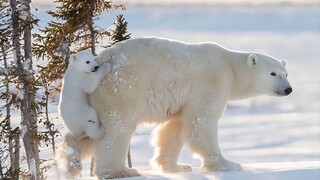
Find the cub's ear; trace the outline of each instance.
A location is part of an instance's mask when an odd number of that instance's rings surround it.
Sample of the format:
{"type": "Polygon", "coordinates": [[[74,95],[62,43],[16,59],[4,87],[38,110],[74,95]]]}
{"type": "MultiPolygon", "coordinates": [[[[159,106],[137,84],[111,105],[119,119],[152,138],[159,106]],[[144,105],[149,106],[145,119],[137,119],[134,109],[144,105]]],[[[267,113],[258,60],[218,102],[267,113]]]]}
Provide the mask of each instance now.
{"type": "Polygon", "coordinates": [[[71,54],[70,57],[70,62],[75,62],[76,60],[76,56],[73,54],[71,54]]]}
{"type": "Polygon", "coordinates": [[[287,65],[287,64],[286,60],[281,60],[280,62],[285,68],[287,65]]]}
{"type": "Polygon", "coordinates": [[[250,67],[253,67],[257,65],[259,61],[259,57],[258,59],[257,55],[253,54],[250,54],[248,57],[247,61],[247,65],[250,67]]]}

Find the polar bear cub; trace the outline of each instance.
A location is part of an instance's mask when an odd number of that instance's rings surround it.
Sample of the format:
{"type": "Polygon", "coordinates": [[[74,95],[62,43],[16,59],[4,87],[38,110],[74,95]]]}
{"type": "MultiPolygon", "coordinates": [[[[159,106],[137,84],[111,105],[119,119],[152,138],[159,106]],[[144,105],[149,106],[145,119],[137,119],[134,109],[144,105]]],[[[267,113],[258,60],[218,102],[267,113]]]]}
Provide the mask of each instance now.
{"type": "Polygon", "coordinates": [[[96,62],[95,62],[93,54],[89,50],[85,50],[71,55],[70,59],[70,63],[66,71],[63,79],[62,90],[60,97],[60,101],[58,109],[61,116],[63,120],[65,125],[72,134],[75,137],[80,139],[84,137],[88,137],[92,139],[100,139],[104,134],[103,128],[100,128],[100,122],[98,118],[97,114],[94,108],[89,105],[88,98],[88,94],[93,93],[100,83],[103,78],[111,71],[111,65],[108,63],[103,64],[100,68],[96,62]]]}

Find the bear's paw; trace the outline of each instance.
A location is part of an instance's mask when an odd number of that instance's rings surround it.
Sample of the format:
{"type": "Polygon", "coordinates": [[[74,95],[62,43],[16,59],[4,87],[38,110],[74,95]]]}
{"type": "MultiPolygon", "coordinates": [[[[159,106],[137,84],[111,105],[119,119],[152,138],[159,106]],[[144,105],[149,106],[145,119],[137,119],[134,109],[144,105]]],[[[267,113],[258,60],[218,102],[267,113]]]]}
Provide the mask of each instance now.
{"type": "Polygon", "coordinates": [[[206,172],[211,171],[234,171],[241,170],[242,168],[240,164],[235,162],[229,161],[223,158],[224,157],[220,157],[218,158],[214,158],[209,161],[205,162],[202,166],[201,169],[206,172]]]}
{"type": "Polygon", "coordinates": [[[141,176],[141,175],[136,169],[130,168],[125,168],[123,169],[106,170],[101,171],[96,174],[98,178],[102,180],[109,179],[121,178],[130,177],[141,176]]]}

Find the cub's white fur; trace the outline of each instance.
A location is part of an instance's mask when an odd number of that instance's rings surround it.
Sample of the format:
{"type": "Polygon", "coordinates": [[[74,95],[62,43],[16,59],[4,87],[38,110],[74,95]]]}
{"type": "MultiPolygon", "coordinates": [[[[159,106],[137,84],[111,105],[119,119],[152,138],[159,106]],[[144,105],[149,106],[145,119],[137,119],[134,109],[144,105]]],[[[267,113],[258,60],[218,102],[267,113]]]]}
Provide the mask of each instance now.
{"type": "Polygon", "coordinates": [[[95,109],[89,105],[88,99],[88,95],[94,92],[104,76],[111,71],[111,64],[105,63],[100,68],[96,62],[95,63],[94,57],[90,51],[84,50],[70,56],[70,63],[63,78],[63,82],[59,105],[58,109],[63,121],[69,132],[64,136],[64,140],[57,153],[57,160],[59,169],[63,174],[64,177],[73,177],[81,171],[82,166],[81,161],[88,153],[88,149],[92,149],[90,143],[94,142],[89,139],[100,139],[104,134],[104,128],[102,128],[95,109]]]}
{"type": "Polygon", "coordinates": [[[79,138],[87,136],[93,139],[98,139],[102,137],[105,131],[100,127],[100,122],[98,118],[97,114],[93,107],[90,106],[88,100],[88,95],[94,92],[97,87],[100,83],[102,78],[104,78],[106,74],[110,72],[111,68],[110,64],[106,63],[99,68],[98,64],[95,62],[94,57],[90,51],[86,50],[85,51],[81,51],[73,55],[71,54],[69,67],[67,69],[63,79],[63,83],[62,88],[58,110],[65,124],[68,129],[74,136],[79,138]]]}

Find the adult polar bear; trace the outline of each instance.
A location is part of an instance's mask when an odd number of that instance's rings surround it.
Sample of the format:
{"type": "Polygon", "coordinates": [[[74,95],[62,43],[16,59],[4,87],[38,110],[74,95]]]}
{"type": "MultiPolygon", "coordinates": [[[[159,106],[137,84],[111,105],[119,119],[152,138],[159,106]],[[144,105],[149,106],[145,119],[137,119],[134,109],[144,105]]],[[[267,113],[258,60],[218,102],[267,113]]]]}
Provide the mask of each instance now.
{"type": "Polygon", "coordinates": [[[154,143],[156,147],[155,162],[164,172],[172,172],[191,171],[191,166],[178,164],[177,160],[181,149],[185,142],[189,145],[193,153],[198,154],[202,161],[202,169],[208,171],[241,169],[240,165],[225,159],[221,154],[218,142],[218,121],[222,116],[228,101],[247,98],[260,95],[284,96],[290,94],[292,90],[287,78],[286,63],[262,54],[245,53],[228,50],[216,44],[209,43],[197,44],[188,44],[170,40],[155,38],[139,38],[119,43],[101,53],[98,58],[99,63],[109,62],[114,63],[115,70],[104,79],[96,91],[90,97],[91,105],[95,108],[106,131],[105,137],[97,142],[95,156],[95,174],[99,177],[113,178],[117,177],[138,176],[138,172],[125,166],[126,155],[131,137],[139,123],[159,123],[154,143]]]}

